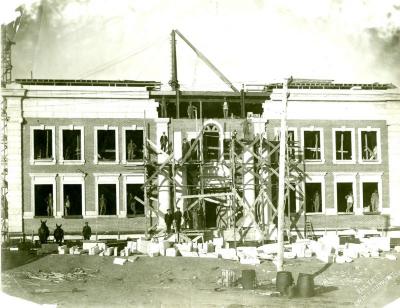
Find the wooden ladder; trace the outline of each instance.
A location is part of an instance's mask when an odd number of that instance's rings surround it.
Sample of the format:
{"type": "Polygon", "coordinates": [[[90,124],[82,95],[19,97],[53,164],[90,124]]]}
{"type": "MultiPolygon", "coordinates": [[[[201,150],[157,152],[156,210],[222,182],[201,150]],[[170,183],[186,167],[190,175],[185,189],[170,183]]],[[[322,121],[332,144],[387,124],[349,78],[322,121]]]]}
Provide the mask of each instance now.
{"type": "Polygon", "coordinates": [[[314,232],[313,227],[311,221],[306,221],[305,224],[305,229],[306,237],[307,239],[314,240],[316,238],[314,232]]]}

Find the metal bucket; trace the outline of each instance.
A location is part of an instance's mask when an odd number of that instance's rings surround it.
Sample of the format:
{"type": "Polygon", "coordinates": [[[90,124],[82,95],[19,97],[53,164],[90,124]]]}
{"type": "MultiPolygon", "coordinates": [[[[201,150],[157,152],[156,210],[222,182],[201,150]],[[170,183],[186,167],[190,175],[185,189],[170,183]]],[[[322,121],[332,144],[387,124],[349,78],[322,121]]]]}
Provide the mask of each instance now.
{"type": "Polygon", "coordinates": [[[221,275],[222,277],[222,286],[227,287],[232,287],[235,285],[236,281],[236,276],[234,271],[230,269],[222,269],[221,275]]]}
{"type": "Polygon", "coordinates": [[[293,284],[293,278],[291,272],[285,271],[279,271],[281,272],[277,272],[276,281],[276,289],[283,294],[287,294],[287,288],[293,284]]]}
{"type": "Polygon", "coordinates": [[[256,279],[256,275],[255,270],[242,270],[241,285],[242,283],[243,289],[254,289],[255,287],[256,279]]]}
{"type": "Polygon", "coordinates": [[[313,275],[311,274],[299,273],[298,279],[297,282],[297,287],[298,295],[301,297],[310,297],[314,296],[314,284],[313,275]]]}

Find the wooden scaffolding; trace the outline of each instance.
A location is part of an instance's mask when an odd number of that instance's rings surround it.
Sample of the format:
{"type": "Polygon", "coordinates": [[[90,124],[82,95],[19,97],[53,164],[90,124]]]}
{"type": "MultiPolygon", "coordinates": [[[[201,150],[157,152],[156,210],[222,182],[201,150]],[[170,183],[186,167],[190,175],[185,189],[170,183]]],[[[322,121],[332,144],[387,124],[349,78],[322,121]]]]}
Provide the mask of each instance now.
{"type": "MultiPolygon", "coordinates": [[[[251,228],[262,235],[262,240],[269,239],[276,229],[277,203],[273,196],[278,184],[279,152],[279,143],[276,138],[268,139],[265,133],[254,136],[244,133],[244,138],[239,139],[235,130],[229,142],[229,154],[225,152],[218,160],[207,160],[204,156],[204,135],[206,131],[206,126],[202,125],[195,138],[190,142],[190,147],[178,159],[174,152],[173,146],[174,126],[170,127],[172,140],[165,152],[150,139],[149,126],[145,119],[144,128],[144,182],[143,186],[144,194],[143,200],[136,197],[137,201],[144,205],[146,221],[146,235],[157,234],[159,222],[164,218],[164,213],[160,210],[158,202],[158,193],[161,188],[170,190],[172,198],[170,204],[171,211],[176,209],[178,203],[183,200],[183,212],[196,213],[198,220],[204,219],[205,207],[205,202],[215,205],[218,209],[219,220],[216,227],[221,230],[233,232],[233,241],[242,241],[251,228]],[[247,205],[243,195],[245,190],[249,185],[254,189],[255,201],[247,205]],[[216,173],[208,172],[212,169],[216,170],[221,168],[230,171],[221,176],[216,173]],[[246,183],[243,179],[245,174],[250,174],[254,179],[253,183],[246,183]],[[187,182],[184,186],[177,178],[178,173],[187,177],[187,182]],[[158,175],[163,175],[164,181],[159,183],[158,175]],[[265,210],[270,212],[267,220],[265,210]],[[243,156],[247,151],[247,159],[243,156]]],[[[285,227],[289,238],[292,230],[296,232],[298,237],[303,237],[296,226],[305,208],[304,195],[301,184],[305,179],[305,175],[301,150],[298,142],[287,138],[285,192],[286,199],[285,214],[285,227]],[[299,207],[295,215],[291,215],[288,205],[290,190],[294,190],[299,207]]],[[[206,229],[205,224],[198,222],[194,229],[206,229]]]]}

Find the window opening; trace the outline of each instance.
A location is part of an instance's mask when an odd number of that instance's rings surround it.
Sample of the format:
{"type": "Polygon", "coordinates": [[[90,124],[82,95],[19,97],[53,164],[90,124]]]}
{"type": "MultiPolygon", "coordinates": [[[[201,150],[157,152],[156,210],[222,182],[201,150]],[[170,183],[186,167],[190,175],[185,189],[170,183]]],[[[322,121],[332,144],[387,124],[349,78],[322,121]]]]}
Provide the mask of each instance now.
{"type": "Polygon", "coordinates": [[[115,134],[116,134],[115,130],[98,130],[97,133],[97,138],[98,160],[101,161],[115,161],[116,159],[116,153],[115,134]]]}
{"type": "Polygon", "coordinates": [[[53,150],[52,130],[48,129],[43,129],[45,130],[34,130],[34,159],[38,160],[43,159],[52,159],[53,157],[52,148],[53,150]]]}
{"type": "Polygon", "coordinates": [[[54,216],[53,209],[53,204],[54,200],[53,195],[53,185],[51,184],[39,184],[41,185],[36,185],[34,186],[35,210],[35,216],[46,216],[50,217],[54,216]]]}
{"type": "Polygon", "coordinates": [[[64,160],[81,160],[81,131],[79,130],[63,130],[62,137],[63,135],[63,156],[64,160]]]}
{"type": "Polygon", "coordinates": [[[378,183],[376,182],[365,182],[362,184],[363,190],[363,204],[364,212],[379,212],[380,206],[380,200],[379,196],[378,183]]]}
{"type": "Polygon", "coordinates": [[[369,132],[365,131],[361,132],[362,153],[362,159],[365,160],[369,160],[373,161],[378,160],[377,141],[377,132],[375,131],[369,132]]]}
{"type": "Polygon", "coordinates": [[[63,186],[64,210],[64,216],[81,216],[82,214],[82,185],[80,184],[64,184],[63,186]]]}
{"type": "Polygon", "coordinates": [[[322,200],[321,187],[321,183],[305,183],[305,187],[306,207],[306,212],[309,213],[321,213],[322,211],[322,200]]]}
{"type": "Polygon", "coordinates": [[[336,160],[351,160],[352,158],[352,143],[351,132],[349,131],[336,131],[335,134],[336,155],[336,160]]]}
{"type": "Polygon", "coordinates": [[[341,182],[343,183],[338,183],[336,184],[337,192],[337,211],[340,213],[353,213],[354,211],[354,200],[353,187],[353,183],[349,182],[341,182]]]}
{"type": "Polygon", "coordinates": [[[214,125],[208,125],[205,129],[203,135],[203,151],[204,159],[207,160],[218,160],[219,158],[219,133],[218,128],[214,125]]]}
{"type": "Polygon", "coordinates": [[[125,139],[126,145],[126,159],[129,163],[129,161],[133,161],[143,159],[143,130],[126,130],[126,141],[125,139]]]}
{"type": "Polygon", "coordinates": [[[116,215],[116,206],[117,202],[116,197],[116,185],[114,184],[99,184],[98,187],[98,207],[99,215],[116,215]]]}
{"type": "Polygon", "coordinates": [[[133,217],[139,215],[143,215],[144,213],[144,207],[140,202],[136,201],[135,197],[137,197],[142,200],[144,200],[144,192],[142,188],[141,189],[142,184],[127,184],[126,190],[127,196],[126,195],[127,205],[127,215],[133,217]]]}
{"type": "Polygon", "coordinates": [[[318,131],[304,131],[304,151],[305,159],[308,160],[321,160],[321,149],[320,136],[320,132],[318,131]]]}

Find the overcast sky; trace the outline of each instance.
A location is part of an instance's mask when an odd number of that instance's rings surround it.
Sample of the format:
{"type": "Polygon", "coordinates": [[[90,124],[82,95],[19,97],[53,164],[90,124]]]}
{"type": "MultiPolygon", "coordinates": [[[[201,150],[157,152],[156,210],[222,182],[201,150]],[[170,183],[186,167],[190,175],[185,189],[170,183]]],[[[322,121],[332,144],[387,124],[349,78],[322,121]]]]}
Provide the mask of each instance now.
{"type": "MultiPolygon", "coordinates": [[[[29,78],[32,70],[34,78],[79,79],[124,79],[161,81],[167,90],[171,72],[170,31],[177,28],[201,51],[238,87],[243,83],[262,83],[278,81],[285,77],[333,79],[337,81],[367,83],[373,82],[394,83],[400,86],[400,1],[360,0],[347,1],[337,0],[280,0],[191,0],[50,0],[36,1],[6,0],[1,2],[2,19],[4,23],[20,2],[26,2],[26,10],[13,47],[13,78],[29,78]]],[[[178,76],[182,89],[228,89],[188,47],[178,37],[178,76]]]]}

